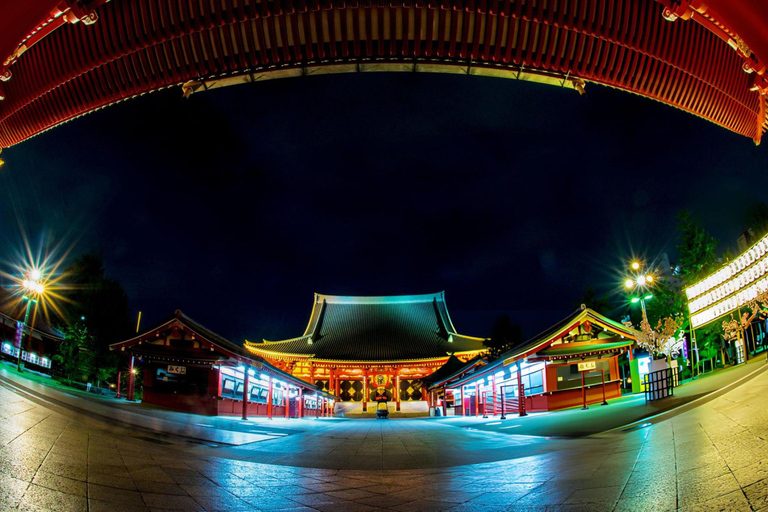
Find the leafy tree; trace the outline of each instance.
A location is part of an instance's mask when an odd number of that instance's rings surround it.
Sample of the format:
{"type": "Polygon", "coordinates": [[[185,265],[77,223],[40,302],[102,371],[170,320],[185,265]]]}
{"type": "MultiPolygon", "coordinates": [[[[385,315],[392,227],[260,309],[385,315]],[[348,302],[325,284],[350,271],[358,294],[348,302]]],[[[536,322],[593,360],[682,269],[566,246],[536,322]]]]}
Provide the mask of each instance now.
{"type": "Polygon", "coordinates": [[[97,352],[108,353],[108,345],[124,338],[131,334],[130,313],[127,296],[121,284],[106,274],[102,258],[94,253],[88,253],[80,256],[66,269],[68,289],[67,298],[71,301],[66,311],[67,321],[70,325],[83,321],[96,340],[97,352]]]}
{"type": "Polygon", "coordinates": [[[497,357],[502,353],[518,345],[522,342],[522,331],[520,326],[512,323],[508,315],[500,315],[495,319],[491,332],[491,339],[485,343],[490,349],[490,353],[492,357],[497,357]]]}
{"type": "Polygon", "coordinates": [[[88,375],[91,364],[92,366],[93,352],[94,340],[87,327],[81,323],[77,323],[63,327],[64,339],[59,345],[57,354],[53,356],[53,360],[60,365],[70,385],[73,378],[78,376],[82,379],[88,375]]]}
{"type": "Polygon", "coordinates": [[[677,246],[678,251],[681,277],[688,284],[692,284],[707,276],[719,267],[718,257],[716,252],[718,241],[692,219],[690,211],[682,210],[678,215],[678,229],[680,233],[680,242],[677,246]]]}
{"type": "Polygon", "coordinates": [[[652,288],[653,299],[646,301],[646,311],[650,325],[655,325],[661,320],[665,318],[673,318],[680,314],[685,314],[687,311],[687,299],[685,295],[681,290],[671,287],[663,280],[658,280],[652,288]]]}
{"type": "Polygon", "coordinates": [[[749,230],[751,230],[756,240],[761,238],[768,233],[768,204],[761,202],[748,209],[747,216],[747,225],[749,230]]]}
{"type": "Polygon", "coordinates": [[[610,301],[607,295],[598,296],[597,292],[593,287],[588,285],[585,290],[584,294],[574,305],[574,309],[578,308],[583,304],[589,308],[604,314],[613,309],[610,301]]]}

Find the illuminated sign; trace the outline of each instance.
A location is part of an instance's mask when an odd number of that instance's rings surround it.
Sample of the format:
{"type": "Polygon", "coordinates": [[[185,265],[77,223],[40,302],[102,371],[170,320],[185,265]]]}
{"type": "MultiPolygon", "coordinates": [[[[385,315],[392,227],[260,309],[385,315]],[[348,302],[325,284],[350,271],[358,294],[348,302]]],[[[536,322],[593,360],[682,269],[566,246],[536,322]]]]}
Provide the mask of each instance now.
{"type": "Polygon", "coordinates": [[[585,371],[594,370],[596,369],[596,363],[595,361],[592,361],[588,362],[584,362],[578,363],[578,371],[581,372],[585,371]]]}
{"type": "Polygon", "coordinates": [[[685,290],[689,303],[691,323],[694,328],[702,326],[736,310],[756,297],[759,293],[768,289],[768,234],[733,261],[704,279],[685,290]]]}
{"type": "Polygon", "coordinates": [[[182,366],[168,365],[167,369],[167,373],[172,374],[186,375],[186,367],[182,366]]]}

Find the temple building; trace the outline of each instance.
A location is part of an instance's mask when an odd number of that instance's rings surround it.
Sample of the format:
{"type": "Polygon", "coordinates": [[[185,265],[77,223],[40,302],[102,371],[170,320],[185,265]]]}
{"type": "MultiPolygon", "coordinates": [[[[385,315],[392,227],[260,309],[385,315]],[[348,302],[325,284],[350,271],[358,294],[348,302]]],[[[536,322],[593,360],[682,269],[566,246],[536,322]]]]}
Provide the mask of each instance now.
{"type": "Polygon", "coordinates": [[[459,334],[453,324],[446,306],[444,292],[434,294],[374,297],[357,297],[316,294],[308,325],[301,336],[281,341],[246,342],[244,348],[293,376],[310,383],[340,398],[342,404],[337,404],[336,412],[366,412],[377,391],[396,404],[396,412],[404,403],[403,412],[426,413],[428,396],[421,380],[445,364],[451,357],[466,362],[485,352],[484,339],[459,334]]]}
{"type": "Polygon", "coordinates": [[[129,357],[127,399],[134,400],[134,380],[140,367],[143,377],[143,402],[182,411],[208,415],[240,415],[245,419],[250,416],[297,418],[329,415],[333,409],[328,405],[335,398],[302,380],[286,373],[208,329],[178,310],[172,316],[127,340],[110,345],[110,349],[129,357]]]}
{"type": "Polygon", "coordinates": [[[440,404],[444,415],[488,415],[512,413],[524,414],[528,411],[549,411],[598,403],[621,396],[618,356],[626,351],[632,359],[631,348],[638,334],[634,329],[609,319],[593,310],[583,306],[538,335],[503,354],[497,359],[487,364],[482,360],[469,361],[463,367],[455,361],[429,378],[428,390],[436,404],[440,404]]]}

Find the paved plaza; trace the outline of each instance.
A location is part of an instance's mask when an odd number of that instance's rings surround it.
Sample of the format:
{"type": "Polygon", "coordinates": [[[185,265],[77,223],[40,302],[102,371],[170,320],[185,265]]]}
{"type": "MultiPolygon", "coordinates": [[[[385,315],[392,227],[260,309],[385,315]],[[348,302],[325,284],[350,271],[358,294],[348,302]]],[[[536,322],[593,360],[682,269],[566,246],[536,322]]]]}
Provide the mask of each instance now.
{"type": "Polygon", "coordinates": [[[303,435],[290,434],[276,421],[274,439],[238,446],[199,442],[114,425],[0,386],[0,499],[3,509],[36,510],[279,510],[362,511],[379,509],[408,511],[513,510],[768,510],[768,414],[764,398],[768,392],[768,372],[762,372],[748,382],[704,404],[684,412],[621,431],[575,439],[552,439],[462,428],[446,422],[425,420],[301,420],[303,435]],[[321,466],[322,459],[389,460],[384,466],[341,470],[271,464],[262,448],[276,442],[300,453],[308,466],[321,466]],[[504,460],[479,463],[476,455],[494,447],[504,460]],[[442,451],[452,451],[450,467],[428,467],[442,451]],[[312,432],[317,436],[316,451],[311,444],[312,432]],[[336,437],[339,447],[329,449],[336,437]]]}

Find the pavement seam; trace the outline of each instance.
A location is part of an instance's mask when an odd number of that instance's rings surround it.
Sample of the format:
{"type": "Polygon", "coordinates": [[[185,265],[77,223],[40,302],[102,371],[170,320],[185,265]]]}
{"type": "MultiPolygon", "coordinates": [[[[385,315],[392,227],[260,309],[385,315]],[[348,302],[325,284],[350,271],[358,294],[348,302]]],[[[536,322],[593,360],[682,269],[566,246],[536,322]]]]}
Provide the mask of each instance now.
{"type": "MultiPolygon", "coordinates": [[[[739,488],[748,504],[751,510],[755,510],[751,502],[744,489],[739,481],[736,477],[730,465],[727,460],[722,454],[720,450],[715,442],[709,433],[699,421],[699,424],[709,440],[728,469],[730,474],[738,484],[739,488]]],[[[715,497],[719,498],[720,496],[715,497]]]]}

